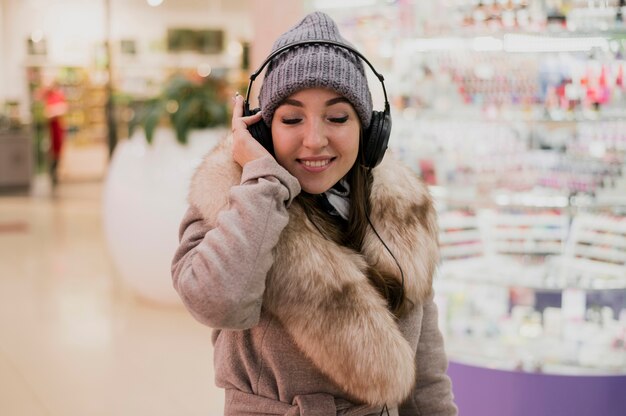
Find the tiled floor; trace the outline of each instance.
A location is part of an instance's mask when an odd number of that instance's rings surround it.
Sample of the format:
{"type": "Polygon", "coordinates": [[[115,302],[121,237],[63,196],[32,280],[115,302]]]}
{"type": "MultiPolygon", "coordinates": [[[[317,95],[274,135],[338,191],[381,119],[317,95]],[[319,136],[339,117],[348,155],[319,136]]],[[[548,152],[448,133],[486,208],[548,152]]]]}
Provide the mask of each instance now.
{"type": "Polygon", "coordinates": [[[0,416],[127,416],[220,415],[223,408],[223,393],[213,386],[212,354],[209,329],[194,321],[184,309],[150,304],[135,298],[114,270],[104,242],[100,207],[100,184],[61,185],[52,199],[0,194],[0,416]]]}

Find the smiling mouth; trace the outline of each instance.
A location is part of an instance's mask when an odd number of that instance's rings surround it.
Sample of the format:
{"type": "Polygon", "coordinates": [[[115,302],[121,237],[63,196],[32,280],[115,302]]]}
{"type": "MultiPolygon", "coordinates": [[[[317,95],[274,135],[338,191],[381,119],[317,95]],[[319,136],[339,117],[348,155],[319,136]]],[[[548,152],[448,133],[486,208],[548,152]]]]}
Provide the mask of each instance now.
{"type": "Polygon", "coordinates": [[[303,164],[304,166],[312,168],[321,168],[326,166],[331,163],[334,158],[328,158],[330,159],[316,160],[304,160],[300,159],[299,162],[303,164]]]}

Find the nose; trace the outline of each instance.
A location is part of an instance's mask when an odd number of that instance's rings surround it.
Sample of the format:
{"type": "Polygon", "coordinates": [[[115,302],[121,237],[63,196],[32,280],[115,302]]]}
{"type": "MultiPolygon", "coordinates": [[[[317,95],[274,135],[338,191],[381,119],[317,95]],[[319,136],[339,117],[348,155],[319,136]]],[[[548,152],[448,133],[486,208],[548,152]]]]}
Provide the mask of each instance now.
{"type": "Polygon", "coordinates": [[[320,121],[315,120],[311,120],[306,126],[303,139],[303,146],[308,148],[315,149],[321,149],[327,146],[328,141],[324,127],[320,121]]]}

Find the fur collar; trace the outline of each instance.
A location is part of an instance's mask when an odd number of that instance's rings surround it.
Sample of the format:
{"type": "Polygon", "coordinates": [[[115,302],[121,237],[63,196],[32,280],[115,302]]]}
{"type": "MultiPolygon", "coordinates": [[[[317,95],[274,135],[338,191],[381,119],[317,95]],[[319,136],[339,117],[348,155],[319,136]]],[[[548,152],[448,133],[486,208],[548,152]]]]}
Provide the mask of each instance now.
{"type": "MultiPolygon", "coordinates": [[[[290,220],[274,250],[275,261],[267,276],[264,307],[278,318],[299,347],[320,370],[355,399],[370,404],[396,406],[410,394],[415,381],[414,352],[393,316],[387,309],[385,301],[368,282],[365,272],[369,264],[375,265],[400,279],[400,273],[394,261],[371,229],[367,233],[362,253],[357,253],[324,238],[309,221],[296,199],[289,208],[290,220]]],[[[432,201],[425,187],[410,169],[387,158],[373,172],[374,178],[371,200],[371,221],[403,268],[406,295],[418,306],[431,294],[432,276],[438,260],[437,226],[432,201]]],[[[229,188],[240,183],[241,169],[232,159],[230,141],[226,140],[205,158],[191,182],[189,202],[199,208],[208,224],[214,224],[219,211],[227,207],[229,188]],[[206,189],[206,184],[211,184],[212,189],[206,189]]]]}

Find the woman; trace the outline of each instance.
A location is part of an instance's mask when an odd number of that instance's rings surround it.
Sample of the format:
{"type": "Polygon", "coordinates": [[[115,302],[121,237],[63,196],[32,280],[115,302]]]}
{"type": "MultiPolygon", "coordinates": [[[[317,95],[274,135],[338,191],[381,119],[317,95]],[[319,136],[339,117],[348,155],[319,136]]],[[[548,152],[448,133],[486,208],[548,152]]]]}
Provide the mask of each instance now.
{"type": "Polygon", "coordinates": [[[44,104],[44,114],[48,121],[50,144],[49,156],[50,164],[50,173],[53,185],[58,184],[58,169],[63,149],[65,134],[63,119],[68,110],[68,105],[64,94],[57,81],[53,81],[50,86],[44,89],[42,93],[44,104]]]}
{"type": "MultiPolygon", "coordinates": [[[[447,364],[432,296],[432,277],[438,257],[436,220],[431,200],[425,188],[410,170],[388,159],[374,169],[365,168],[363,136],[372,122],[372,103],[361,60],[341,47],[317,44],[294,47],[274,58],[268,66],[259,99],[261,112],[244,117],[243,97],[235,97],[231,137],[205,159],[192,180],[189,198],[190,206],[180,228],[181,243],[172,264],[174,286],[194,318],[215,329],[213,335],[216,384],[226,391],[226,415],[377,415],[456,415],[450,383],[445,373],[447,364]],[[272,154],[251,136],[249,128],[256,123],[265,123],[271,130],[272,154]]],[[[276,41],[274,50],[297,41],[312,39],[333,41],[348,45],[329,16],[318,12],[310,14],[276,41]]]]}

